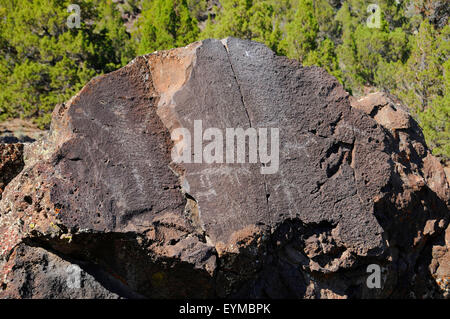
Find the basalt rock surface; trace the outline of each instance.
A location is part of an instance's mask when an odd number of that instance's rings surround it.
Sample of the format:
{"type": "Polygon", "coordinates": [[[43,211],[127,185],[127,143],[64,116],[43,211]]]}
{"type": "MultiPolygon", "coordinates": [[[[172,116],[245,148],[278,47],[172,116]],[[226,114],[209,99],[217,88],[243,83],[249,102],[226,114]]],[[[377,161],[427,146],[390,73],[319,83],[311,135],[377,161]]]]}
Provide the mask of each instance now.
{"type": "Polygon", "coordinates": [[[4,189],[9,182],[16,176],[20,173],[24,166],[23,155],[23,144],[19,143],[15,143],[13,144],[0,144],[0,199],[2,198],[2,194],[4,189]]]}
{"type": "Polygon", "coordinates": [[[93,79],[71,100],[55,108],[50,132],[42,139],[23,148],[24,168],[6,185],[0,205],[0,298],[208,298],[212,297],[327,298],[445,297],[448,275],[449,240],[444,238],[449,222],[449,188],[442,166],[431,154],[417,125],[406,112],[385,95],[354,101],[334,78],[318,67],[302,67],[298,62],[277,56],[262,44],[230,38],[223,40],[207,40],[174,50],[157,52],[137,58],[122,69],[93,79]],[[171,154],[177,140],[171,138],[178,127],[194,132],[195,120],[202,120],[203,129],[279,128],[279,169],[273,174],[261,174],[262,163],[174,163],[171,154]],[[367,267],[373,263],[381,267],[381,287],[369,289],[367,267]]]}

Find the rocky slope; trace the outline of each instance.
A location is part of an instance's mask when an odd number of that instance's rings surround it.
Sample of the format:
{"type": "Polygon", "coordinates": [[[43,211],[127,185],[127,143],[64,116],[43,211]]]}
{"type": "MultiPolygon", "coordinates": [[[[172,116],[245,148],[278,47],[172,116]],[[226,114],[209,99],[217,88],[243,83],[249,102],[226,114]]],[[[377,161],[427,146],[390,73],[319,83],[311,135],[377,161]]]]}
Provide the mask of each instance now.
{"type": "Polygon", "coordinates": [[[298,62],[277,56],[262,44],[229,38],[224,40],[205,40],[186,47],[139,57],[118,71],[93,79],[71,100],[55,109],[49,134],[33,144],[0,147],[7,154],[18,151],[19,161],[13,156],[1,156],[2,164],[14,178],[7,178],[0,205],[0,298],[207,298],[212,297],[329,298],[448,297],[450,231],[449,222],[450,190],[442,166],[431,154],[416,123],[391,97],[376,93],[360,100],[353,100],[335,79],[318,67],[302,67],[298,62]],[[194,121],[202,120],[203,128],[279,128],[279,170],[274,174],[261,174],[262,163],[229,164],[225,163],[174,163],[171,154],[177,140],[174,134],[179,127],[194,132],[194,121]],[[381,288],[367,287],[367,266],[378,264],[382,268],[381,288]]]}

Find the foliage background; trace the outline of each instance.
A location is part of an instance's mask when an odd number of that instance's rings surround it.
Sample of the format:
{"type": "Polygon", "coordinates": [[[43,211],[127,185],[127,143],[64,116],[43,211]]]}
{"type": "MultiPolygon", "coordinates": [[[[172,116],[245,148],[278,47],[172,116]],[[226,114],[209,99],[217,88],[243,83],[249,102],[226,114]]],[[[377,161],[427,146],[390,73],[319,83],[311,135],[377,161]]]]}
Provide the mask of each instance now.
{"type": "Polygon", "coordinates": [[[66,101],[94,76],[112,71],[126,64],[137,55],[186,45],[200,39],[232,36],[264,43],[277,53],[300,61],[305,65],[319,65],[332,74],[355,96],[361,96],[371,91],[382,90],[397,96],[408,107],[423,129],[428,145],[444,160],[450,160],[450,75],[449,46],[450,28],[448,21],[450,6],[448,0],[377,0],[381,12],[379,28],[369,28],[366,21],[372,13],[366,9],[373,1],[355,0],[219,0],[171,0],[0,0],[0,121],[18,117],[33,119],[42,128],[49,126],[51,112],[56,104],[66,101]],[[66,10],[70,4],[78,4],[81,9],[81,28],[68,28],[66,21],[70,13],[66,10]]]}

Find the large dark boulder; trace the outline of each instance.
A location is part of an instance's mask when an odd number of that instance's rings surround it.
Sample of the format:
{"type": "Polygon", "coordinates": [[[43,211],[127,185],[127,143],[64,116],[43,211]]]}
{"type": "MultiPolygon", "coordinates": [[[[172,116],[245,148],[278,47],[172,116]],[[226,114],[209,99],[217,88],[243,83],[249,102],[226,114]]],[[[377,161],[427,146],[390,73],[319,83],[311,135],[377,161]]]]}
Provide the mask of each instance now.
{"type": "MultiPolygon", "coordinates": [[[[439,258],[446,254],[444,232],[449,222],[449,188],[442,168],[427,148],[416,123],[390,101],[353,101],[336,79],[319,67],[302,67],[298,62],[277,56],[262,44],[230,38],[223,40],[206,40],[186,47],[139,57],[120,70],[91,80],[77,95],[54,111],[51,130],[47,137],[25,147],[25,168],[6,187],[0,205],[0,298],[74,297],[125,298],[289,297],[302,298],[441,297],[445,292],[439,284],[447,274],[439,264],[435,247],[441,247],[439,258]],[[262,174],[272,163],[251,162],[248,153],[245,163],[176,163],[172,151],[187,150],[187,139],[181,143],[175,133],[182,127],[193,133],[200,119],[204,128],[274,129],[279,129],[279,166],[272,174],[262,174]],[[66,289],[59,295],[50,289],[56,280],[39,264],[48,258],[78,266],[86,275],[88,288],[66,289]],[[368,265],[381,266],[381,288],[367,287],[368,265]],[[40,283],[25,291],[20,288],[28,277],[23,260],[33,262],[32,271],[40,283]]],[[[58,288],[63,280],[57,278],[58,288]]]]}

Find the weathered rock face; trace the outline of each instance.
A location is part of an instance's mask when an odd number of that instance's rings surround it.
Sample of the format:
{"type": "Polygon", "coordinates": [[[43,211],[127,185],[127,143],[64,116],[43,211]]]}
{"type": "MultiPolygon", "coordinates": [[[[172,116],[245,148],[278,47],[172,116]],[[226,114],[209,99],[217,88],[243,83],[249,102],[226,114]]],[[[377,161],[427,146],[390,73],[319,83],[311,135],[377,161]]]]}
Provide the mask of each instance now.
{"type": "Polygon", "coordinates": [[[446,223],[446,216],[442,220],[439,212],[447,210],[448,216],[449,196],[448,177],[439,161],[427,150],[422,133],[416,122],[412,120],[402,105],[397,102],[394,98],[384,93],[373,93],[357,101],[353,99],[352,106],[367,113],[386,129],[388,134],[393,138],[391,159],[394,165],[394,170],[386,199],[376,204],[376,211],[394,213],[386,216],[379,215],[378,219],[385,230],[390,233],[390,244],[393,251],[398,250],[399,263],[404,271],[398,278],[400,287],[394,296],[421,297],[435,297],[441,295],[449,298],[450,264],[450,243],[449,238],[450,228],[446,223]],[[437,292],[432,290],[433,278],[439,286],[437,292]],[[445,205],[440,208],[441,203],[445,205]]]}
{"type": "Polygon", "coordinates": [[[23,155],[23,144],[18,143],[16,144],[0,144],[0,200],[2,197],[2,193],[6,185],[16,176],[20,173],[24,166],[23,155]]]}
{"type": "Polygon", "coordinates": [[[24,148],[25,167],[6,187],[0,205],[0,298],[74,297],[123,298],[288,297],[305,298],[440,297],[446,292],[439,284],[448,276],[448,248],[444,236],[449,220],[449,188],[442,167],[426,148],[420,131],[410,117],[384,95],[372,100],[353,101],[335,79],[318,67],[303,67],[297,62],[278,56],[261,44],[229,38],[225,40],[206,40],[186,47],[139,57],[121,70],[94,79],[67,103],[55,108],[50,134],[45,138],[24,148]],[[261,174],[262,163],[235,163],[174,163],[171,154],[181,144],[175,133],[180,127],[192,132],[200,119],[204,128],[279,129],[279,168],[272,174],[261,174]],[[64,275],[54,277],[48,260],[61,269],[72,264],[81,268],[86,282],[79,288],[63,287],[64,275]],[[378,264],[382,270],[382,287],[371,289],[366,284],[369,264],[378,264]],[[62,293],[58,296],[52,288],[55,284],[62,293]],[[36,279],[30,282],[30,272],[36,279]]]}

